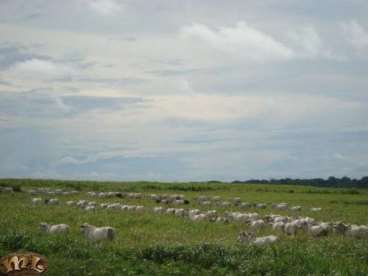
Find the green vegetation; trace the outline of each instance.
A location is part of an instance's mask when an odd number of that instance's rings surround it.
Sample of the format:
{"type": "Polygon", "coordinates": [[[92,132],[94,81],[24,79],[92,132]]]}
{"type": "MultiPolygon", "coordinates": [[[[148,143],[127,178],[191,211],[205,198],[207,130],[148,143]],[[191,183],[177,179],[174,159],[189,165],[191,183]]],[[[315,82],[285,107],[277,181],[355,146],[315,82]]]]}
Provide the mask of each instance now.
{"type": "MultiPolygon", "coordinates": [[[[122,191],[152,193],[182,193],[192,202],[185,208],[216,209],[223,213],[224,208],[199,206],[192,200],[195,196],[202,195],[220,196],[226,200],[239,196],[243,201],[271,203],[287,202],[291,205],[300,205],[304,207],[300,214],[310,216],[323,221],[343,221],[351,223],[368,224],[368,191],[363,189],[322,188],[303,186],[248,184],[206,183],[167,183],[137,182],[133,183],[33,180],[0,180],[0,186],[15,187],[15,192],[0,192],[0,256],[19,250],[33,251],[45,255],[49,260],[49,271],[47,275],[247,275],[368,275],[368,240],[359,240],[333,235],[323,238],[313,239],[303,233],[294,238],[278,234],[282,239],[274,245],[259,248],[252,246],[238,244],[236,240],[239,232],[248,229],[246,225],[238,223],[220,224],[205,222],[195,222],[169,215],[154,214],[150,210],[156,203],[149,199],[97,198],[88,196],[85,191],[122,191]],[[94,212],[88,212],[63,204],[66,200],[84,199],[102,202],[118,202],[130,204],[139,204],[150,207],[145,211],[138,213],[116,210],[99,209],[94,212]],[[54,206],[32,206],[31,201],[32,195],[24,191],[37,187],[45,187],[81,190],[80,194],[55,196],[61,200],[61,204],[54,206]],[[116,241],[94,243],[86,240],[79,231],[79,225],[84,222],[101,226],[108,225],[115,227],[118,232],[116,241]],[[71,227],[71,233],[66,236],[49,236],[39,231],[39,224],[43,221],[50,223],[68,223],[71,227]],[[310,212],[308,207],[321,207],[323,211],[316,213],[310,212]]],[[[251,209],[262,214],[276,213],[292,215],[289,211],[275,211],[269,207],[263,210],[251,209]]],[[[258,235],[270,234],[272,229],[264,229],[258,235]]],[[[240,210],[235,207],[230,207],[225,210],[240,210]]],[[[44,199],[46,195],[36,195],[44,199]]]]}

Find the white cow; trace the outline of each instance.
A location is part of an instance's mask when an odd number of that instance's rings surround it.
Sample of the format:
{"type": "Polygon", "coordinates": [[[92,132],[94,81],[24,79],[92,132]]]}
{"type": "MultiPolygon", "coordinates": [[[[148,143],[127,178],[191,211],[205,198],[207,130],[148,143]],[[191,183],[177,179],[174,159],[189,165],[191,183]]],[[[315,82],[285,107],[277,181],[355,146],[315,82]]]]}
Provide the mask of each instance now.
{"type": "Polygon", "coordinates": [[[331,228],[330,224],[322,222],[323,223],[316,224],[318,225],[313,225],[309,226],[309,233],[314,237],[326,236],[329,232],[331,229],[331,228]]]}
{"type": "Polygon", "coordinates": [[[160,207],[155,207],[153,208],[153,212],[158,213],[163,213],[165,209],[163,207],[159,206],[160,207]]]}
{"type": "Polygon", "coordinates": [[[271,244],[277,241],[278,241],[278,237],[274,235],[272,235],[261,237],[257,237],[252,233],[242,232],[239,234],[238,241],[243,243],[245,242],[258,246],[262,246],[271,244]]]}
{"type": "Polygon", "coordinates": [[[256,230],[260,229],[264,227],[265,227],[265,224],[264,220],[260,219],[252,221],[250,225],[251,229],[256,230]]]}
{"type": "Polygon", "coordinates": [[[112,227],[108,226],[104,227],[96,227],[96,226],[85,223],[81,225],[81,230],[84,234],[86,238],[93,241],[106,240],[112,240],[115,238],[116,234],[116,230],[112,227]]]}
{"type": "Polygon", "coordinates": [[[364,225],[354,225],[354,224],[350,226],[347,232],[347,235],[356,238],[368,238],[368,226],[364,225]]]}
{"type": "Polygon", "coordinates": [[[51,234],[67,234],[69,231],[69,225],[65,224],[59,224],[53,225],[43,222],[41,223],[40,224],[40,229],[44,232],[51,234]]]}
{"type": "Polygon", "coordinates": [[[285,223],[281,221],[277,222],[274,222],[272,225],[272,229],[278,231],[283,231],[284,229],[285,223]]]}
{"type": "Polygon", "coordinates": [[[59,203],[59,199],[55,198],[50,198],[52,199],[45,199],[45,204],[50,205],[58,205],[59,203]]]}
{"type": "Polygon", "coordinates": [[[32,203],[33,205],[37,205],[42,203],[42,198],[32,198],[32,203]]]}

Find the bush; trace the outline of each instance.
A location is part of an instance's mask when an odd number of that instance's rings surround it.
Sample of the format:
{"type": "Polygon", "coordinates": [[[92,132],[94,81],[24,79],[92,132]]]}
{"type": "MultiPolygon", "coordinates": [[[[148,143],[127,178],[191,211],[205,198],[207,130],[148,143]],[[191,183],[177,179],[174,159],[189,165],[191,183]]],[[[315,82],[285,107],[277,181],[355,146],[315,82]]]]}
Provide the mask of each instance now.
{"type": "Polygon", "coordinates": [[[15,233],[10,233],[0,236],[0,243],[2,247],[4,247],[10,251],[24,250],[28,250],[32,251],[32,250],[35,246],[35,244],[31,237],[31,236],[28,235],[24,233],[20,233],[14,232],[15,233]]]}

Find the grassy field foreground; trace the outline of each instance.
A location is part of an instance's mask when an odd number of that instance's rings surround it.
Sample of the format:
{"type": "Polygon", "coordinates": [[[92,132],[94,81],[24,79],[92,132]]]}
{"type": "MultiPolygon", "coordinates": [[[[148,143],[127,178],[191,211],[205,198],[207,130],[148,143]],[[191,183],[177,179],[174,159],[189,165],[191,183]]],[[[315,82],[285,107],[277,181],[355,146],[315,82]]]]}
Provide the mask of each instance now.
{"type": "MultiPolygon", "coordinates": [[[[238,223],[222,224],[207,222],[193,222],[187,219],[164,214],[160,215],[151,212],[151,207],[159,205],[149,199],[97,198],[86,195],[86,191],[115,191],[151,193],[181,193],[192,202],[184,208],[217,209],[220,213],[226,210],[241,211],[235,207],[221,208],[213,206],[206,207],[197,205],[193,198],[199,195],[221,196],[225,201],[238,196],[244,201],[269,203],[265,210],[251,209],[262,214],[274,213],[292,215],[289,211],[275,211],[269,207],[271,203],[287,202],[291,205],[300,205],[304,208],[299,214],[304,216],[308,215],[322,221],[341,221],[360,224],[368,224],[368,194],[366,190],[350,189],[325,189],[308,187],[210,183],[162,183],[140,182],[134,183],[19,180],[0,180],[0,186],[13,186],[17,192],[0,192],[0,256],[19,250],[33,251],[45,255],[49,261],[49,275],[252,275],[368,275],[368,241],[333,235],[317,239],[301,234],[294,238],[277,233],[281,240],[272,246],[260,247],[239,244],[236,239],[240,231],[248,229],[246,225],[238,223]],[[102,202],[117,202],[131,204],[140,204],[147,207],[144,212],[138,213],[115,210],[99,209],[93,212],[89,212],[63,204],[66,200],[84,199],[102,202]],[[38,195],[43,198],[58,197],[62,204],[54,206],[32,206],[31,201],[32,195],[24,191],[39,187],[46,187],[78,190],[79,194],[54,196],[38,195]],[[107,225],[115,227],[118,233],[116,241],[94,243],[86,240],[79,231],[79,226],[85,222],[100,226],[107,225]],[[45,235],[39,231],[39,223],[44,221],[52,224],[65,223],[71,225],[71,233],[66,236],[57,236],[45,235]],[[310,212],[309,207],[321,207],[323,211],[316,213],[310,212]]],[[[261,231],[258,235],[274,233],[269,228],[261,231]]]]}

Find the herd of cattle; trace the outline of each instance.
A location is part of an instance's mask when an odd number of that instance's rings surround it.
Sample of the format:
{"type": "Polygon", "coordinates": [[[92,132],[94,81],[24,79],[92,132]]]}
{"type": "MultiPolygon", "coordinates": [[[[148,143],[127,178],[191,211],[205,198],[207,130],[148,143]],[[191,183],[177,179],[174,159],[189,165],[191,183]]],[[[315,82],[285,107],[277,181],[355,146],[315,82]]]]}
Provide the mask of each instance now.
{"type": "MultiPolygon", "coordinates": [[[[87,192],[88,197],[106,198],[150,199],[161,206],[150,207],[141,205],[125,204],[118,202],[99,202],[82,199],[77,200],[61,201],[53,196],[64,195],[73,195],[81,192],[75,191],[65,191],[61,189],[52,190],[44,188],[27,191],[33,195],[38,195],[38,197],[33,197],[31,201],[33,205],[44,204],[53,205],[64,204],[67,206],[73,206],[85,211],[94,211],[101,209],[117,210],[139,212],[150,211],[156,214],[165,214],[185,218],[194,222],[205,221],[216,223],[240,223],[248,226],[247,231],[239,234],[238,241],[244,243],[251,243],[257,245],[269,244],[275,242],[279,239],[277,235],[272,235],[261,237],[255,237],[259,230],[269,227],[276,233],[283,233],[290,236],[295,236],[299,233],[303,232],[313,237],[320,237],[329,235],[330,233],[357,238],[368,238],[368,225],[363,225],[349,224],[341,222],[326,222],[318,221],[313,218],[300,216],[298,212],[302,210],[303,206],[290,206],[286,203],[277,203],[273,204],[241,202],[241,198],[237,197],[227,200],[223,200],[218,196],[207,196],[201,195],[194,199],[190,202],[184,195],[178,194],[153,194],[118,192],[87,192]],[[263,216],[256,212],[247,212],[245,209],[255,208],[262,209],[268,208],[268,204],[274,210],[290,211],[289,215],[268,214],[263,216]],[[211,210],[203,210],[191,208],[178,208],[173,205],[186,205],[192,203],[199,206],[208,206],[211,210]],[[227,207],[238,208],[238,211],[230,211],[226,210],[227,207]],[[214,209],[217,205],[223,211],[214,209]]],[[[86,223],[80,226],[81,231],[88,240],[113,240],[116,235],[116,229],[110,226],[98,227],[86,223]]],[[[56,233],[67,233],[69,230],[69,226],[65,224],[50,225],[46,223],[41,223],[40,227],[42,231],[53,234],[56,233]]],[[[320,207],[313,207],[308,210],[315,212],[321,211],[320,207]]]]}

